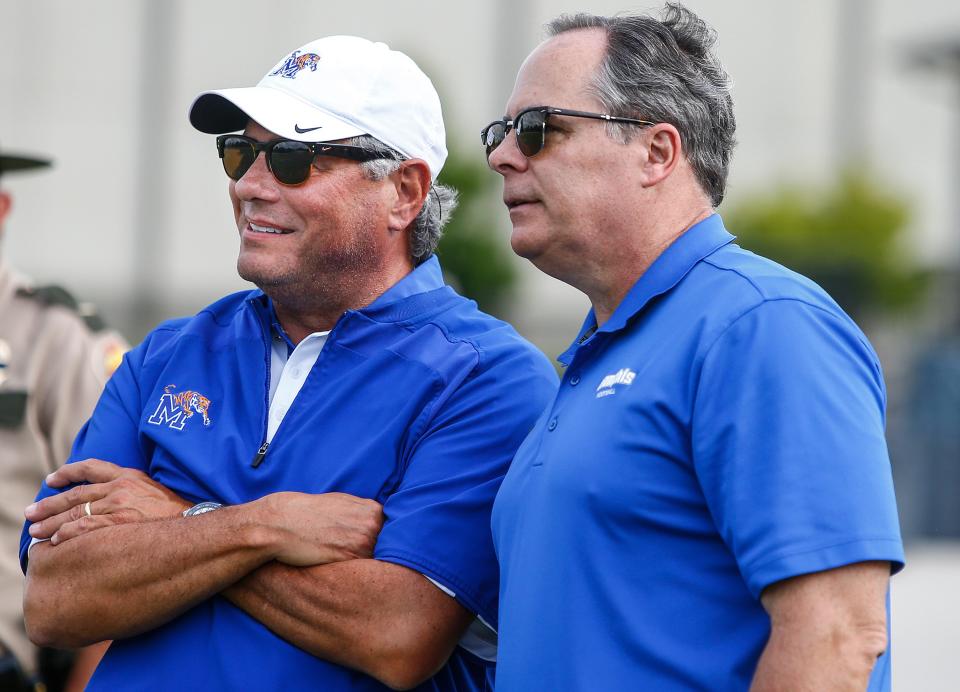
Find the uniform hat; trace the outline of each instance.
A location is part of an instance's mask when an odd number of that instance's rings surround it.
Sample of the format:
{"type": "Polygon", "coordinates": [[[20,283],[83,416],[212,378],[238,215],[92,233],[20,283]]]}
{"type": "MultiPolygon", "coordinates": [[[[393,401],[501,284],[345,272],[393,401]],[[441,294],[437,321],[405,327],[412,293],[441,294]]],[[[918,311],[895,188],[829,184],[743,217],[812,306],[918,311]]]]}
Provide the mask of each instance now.
{"type": "Polygon", "coordinates": [[[331,141],[369,134],[408,157],[426,160],[435,181],[446,159],[445,133],[439,98],[430,80],[407,55],[390,49],[387,45],[352,36],[332,36],[313,41],[286,56],[253,87],[204,91],[194,100],[189,113],[190,122],[197,129],[211,135],[243,130],[249,118],[281,137],[306,142],[331,141]]]}
{"type": "Polygon", "coordinates": [[[23,171],[37,168],[48,167],[53,163],[49,160],[14,154],[8,154],[2,153],[0,156],[0,175],[16,171],[23,171]]]}

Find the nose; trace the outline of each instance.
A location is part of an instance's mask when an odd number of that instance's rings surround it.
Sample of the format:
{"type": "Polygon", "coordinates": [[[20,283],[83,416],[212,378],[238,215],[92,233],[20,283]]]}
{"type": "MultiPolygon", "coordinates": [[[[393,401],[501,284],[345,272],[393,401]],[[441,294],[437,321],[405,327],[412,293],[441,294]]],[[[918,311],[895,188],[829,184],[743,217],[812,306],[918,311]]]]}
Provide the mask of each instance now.
{"type": "Polygon", "coordinates": [[[266,156],[263,152],[259,152],[250,168],[242,175],[240,179],[234,182],[234,189],[238,198],[242,200],[251,200],[255,199],[268,200],[274,200],[278,198],[278,183],[267,167],[266,156]]]}
{"type": "Polygon", "coordinates": [[[487,159],[489,168],[505,176],[510,170],[519,171],[525,170],[529,164],[529,160],[520,151],[517,145],[515,129],[511,128],[499,145],[491,152],[487,159]]]}

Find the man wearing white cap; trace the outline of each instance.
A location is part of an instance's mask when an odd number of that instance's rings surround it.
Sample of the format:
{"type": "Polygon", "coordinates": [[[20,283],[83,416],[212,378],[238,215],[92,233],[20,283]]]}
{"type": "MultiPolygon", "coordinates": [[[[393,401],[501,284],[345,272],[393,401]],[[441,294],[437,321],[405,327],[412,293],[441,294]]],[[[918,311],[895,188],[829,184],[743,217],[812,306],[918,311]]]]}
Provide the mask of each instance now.
{"type": "Polygon", "coordinates": [[[25,607],[29,632],[35,641],[64,646],[114,638],[89,690],[272,689],[378,690],[388,687],[433,690],[490,689],[496,648],[497,570],[489,530],[491,503],[510,459],[556,384],[548,361],[505,324],[480,312],[444,284],[433,250],[454,205],[453,193],[435,182],[446,156],[439,100],[429,80],[410,59],[384,45],[343,36],[317,40],[286,56],[253,88],[204,92],[190,108],[191,124],[217,138],[240,236],[239,273],[261,289],[228,296],[194,316],[162,324],[128,355],[76,443],[68,466],[50,477],[28,510],[20,557],[27,571],[25,607]]]}

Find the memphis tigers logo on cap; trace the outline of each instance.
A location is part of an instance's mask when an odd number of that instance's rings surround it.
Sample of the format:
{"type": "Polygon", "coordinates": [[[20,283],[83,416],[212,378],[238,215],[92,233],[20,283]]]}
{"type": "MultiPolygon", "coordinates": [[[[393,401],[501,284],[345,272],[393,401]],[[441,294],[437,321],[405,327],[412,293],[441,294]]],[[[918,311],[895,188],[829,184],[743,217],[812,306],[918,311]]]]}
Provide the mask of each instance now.
{"type": "Polygon", "coordinates": [[[316,71],[317,65],[321,59],[319,55],[312,52],[301,54],[299,50],[295,50],[279,67],[267,76],[274,76],[278,75],[285,78],[294,79],[300,71],[309,67],[311,71],[316,71]]]}

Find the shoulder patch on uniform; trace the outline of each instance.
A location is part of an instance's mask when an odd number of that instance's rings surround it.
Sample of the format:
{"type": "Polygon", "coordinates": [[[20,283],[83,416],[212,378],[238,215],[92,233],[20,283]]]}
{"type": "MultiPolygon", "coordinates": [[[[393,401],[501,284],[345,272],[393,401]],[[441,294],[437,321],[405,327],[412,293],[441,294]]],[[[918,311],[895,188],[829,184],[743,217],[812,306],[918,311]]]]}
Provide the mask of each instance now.
{"type": "Polygon", "coordinates": [[[34,300],[48,307],[63,307],[76,313],[91,331],[98,332],[106,329],[106,323],[97,312],[93,304],[86,302],[79,302],[71,293],[61,286],[57,285],[47,285],[43,286],[22,287],[17,290],[17,295],[23,297],[34,300]]]}
{"type": "Polygon", "coordinates": [[[97,337],[97,346],[94,350],[94,361],[95,367],[102,366],[104,374],[108,378],[114,373],[121,364],[124,355],[129,347],[122,338],[118,334],[107,331],[102,335],[97,337]]]}

